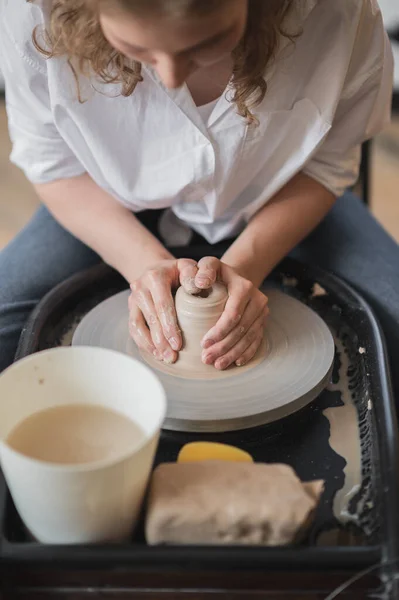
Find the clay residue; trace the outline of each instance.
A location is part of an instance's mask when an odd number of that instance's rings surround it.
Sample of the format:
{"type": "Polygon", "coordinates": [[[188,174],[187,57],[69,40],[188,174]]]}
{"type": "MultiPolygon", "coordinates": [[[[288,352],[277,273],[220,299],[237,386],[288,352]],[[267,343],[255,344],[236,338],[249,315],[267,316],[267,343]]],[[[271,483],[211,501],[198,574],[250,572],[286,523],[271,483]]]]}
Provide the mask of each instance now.
{"type": "Polygon", "coordinates": [[[315,283],[312,287],[312,298],[325,296],[327,295],[327,291],[321,285],[317,283],[315,283]]]}
{"type": "Polygon", "coordinates": [[[345,478],[344,485],[336,494],[333,504],[333,511],[336,518],[341,522],[357,521],[357,514],[349,513],[349,504],[359,491],[361,487],[361,445],[357,411],[353,401],[349,386],[348,370],[349,364],[348,356],[341,342],[336,338],[336,345],[340,356],[341,364],[339,371],[339,379],[337,383],[331,383],[327,390],[340,392],[343,406],[327,408],[323,413],[328,419],[330,423],[330,432],[329,443],[332,449],[346,460],[346,465],[344,469],[345,478]]]}
{"type": "Polygon", "coordinates": [[[69,327],[67,331],[63,334],[60,340],[60,346],[71,346],[72,344],[73,337],[76,330],[76,329],[81,321],[81,317],[76,317],[69,327]]]}
{"type": "Polygon", "coordinates": [[[189,294],[195,295],[202,291],[195,284],[195,277],[187,277],[183,280],[182,284],[184,287],[185,291],[189,294]]]}
{"type": "Polygon", "coordinates": [[[282,285],[288,287],[297,287],[298,283],[299,283],[297,278],[284,276],[282,279],[282,285]]]}

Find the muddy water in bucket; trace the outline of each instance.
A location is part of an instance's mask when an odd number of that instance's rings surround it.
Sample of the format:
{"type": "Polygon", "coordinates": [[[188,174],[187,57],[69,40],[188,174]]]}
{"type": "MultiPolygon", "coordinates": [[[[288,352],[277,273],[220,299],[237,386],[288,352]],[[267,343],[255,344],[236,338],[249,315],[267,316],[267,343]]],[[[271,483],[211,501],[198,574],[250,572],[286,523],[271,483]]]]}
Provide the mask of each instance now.
{"type": "Polygon", "coordinates": [[[189,379],[205,379],[209,380],[230,377],[238,373],[242,373],[254,367],[264,360],[267,352],[267,342],[265,337],[255,357],[244,366],[238,367],[234,365],[223,371],[218,370],[212,365],[207,365],[202,362],[201,356],[202,350],[201,341],[207,332],[216,324],[223,312],[228,297],[226,286],[216,282],[211,289],[204,291],[199,295],[189,295],[181,286],[177,291],[175,299],[175,306],[179,325],[183,335],[183,347],[175,364],[171,365],[155,360],[151,355],[144,353],[142,355],[146,362],[153,368],[176,377],[181,377],[189,379]]]}
{"type": "Polygon", "coordinates": [[[138,445],[145,440],[145,433],[134,421],[119,413],[105,407],[80,404],[72,404],[50,408],[33,413],[14,427],[6,438],[6,443],[14,450],[28,457],[49,463],[64,464],[85,464],[123,456],[131,447],[132,443],[138,445]]]}
{"type": "Polygon", "coordinates": [[[120,353],[102,349],[101,348],[58,348],[34,354],[16,363],[0,375],[0,453],[1,467],[17,510],[31,535],[42,543],[70,544],[118,541],[129,537],[139,515],[151,470],[166,409],[165,393],[156,376],[142,364],[120,353]]]}

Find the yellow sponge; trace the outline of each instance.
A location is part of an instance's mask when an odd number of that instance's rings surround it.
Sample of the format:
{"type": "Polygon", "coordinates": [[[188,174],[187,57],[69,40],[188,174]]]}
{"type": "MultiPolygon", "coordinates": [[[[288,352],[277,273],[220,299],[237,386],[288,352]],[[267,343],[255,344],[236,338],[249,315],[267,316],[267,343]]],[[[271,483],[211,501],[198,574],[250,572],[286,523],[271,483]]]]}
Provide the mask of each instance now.
{"type": "Polygon", "coordinates": [[[191,442],[182,447],[178,456],[177,462],[180,463],[210,461],[214,460],[234,462],[253,462],[252,457],[246,452],[238,448],[225,444],[210,442],[191,442]]]}

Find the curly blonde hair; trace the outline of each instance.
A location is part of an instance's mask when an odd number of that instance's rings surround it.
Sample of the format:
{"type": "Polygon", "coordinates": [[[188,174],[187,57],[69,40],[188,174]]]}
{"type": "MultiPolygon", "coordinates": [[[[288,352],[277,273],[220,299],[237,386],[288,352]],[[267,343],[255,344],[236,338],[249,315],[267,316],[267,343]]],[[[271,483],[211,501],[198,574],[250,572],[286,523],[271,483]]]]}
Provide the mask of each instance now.
{"type": "MultiPolygon", "coordinates": [[[[53,0],[49,26],[42,34],[42,42],[39,42],[37,29],[33,33],[33,41],[37,49],[48,58],[66,56],[73,71],[78,85],[78,95],[81,102],[78,80],[78,73],[85,75],[96,74],[104,83],[120,83],[122,96],[131,96],[141,79],[141,63],[127,58],[112,47],[105,37],[99,22],[98,13],[100,7],[124,9],[136,14],[149,14],[153,11],[169,17],[188,17],[204,15],[221,7],[227,0],[53,0]]],[[[233,52],[233,68],[231,84],[233,93],[231,100],[236,104],[237,112],[250,123],[257,122],[251,110],[262,102],[267,90],[265,78],[266,70],[275,56],[280,36],[293,40],[297,33],[284,31],[286,17],[292,6],[299,0],[248,0],[248,14],[245,33],[233,52]]]]}

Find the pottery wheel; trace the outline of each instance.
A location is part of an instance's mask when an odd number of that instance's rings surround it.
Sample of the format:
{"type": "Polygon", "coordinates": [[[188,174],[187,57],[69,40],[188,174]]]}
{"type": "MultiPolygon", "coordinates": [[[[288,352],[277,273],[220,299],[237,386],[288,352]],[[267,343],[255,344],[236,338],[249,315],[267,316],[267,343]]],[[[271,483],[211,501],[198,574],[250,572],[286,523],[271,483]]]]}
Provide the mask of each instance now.
{"type": "MultiPolygon", "coordinates": [[[[330,331],[322,319],[308,307],[297,300],[277,290],[267,288],[266,293],[269,299],[270,314],[265,331],[267,350],[266,358],[252,368],[242,372],[237,367],[231,376],[209,380],[180,378],[154,369],[166,391],[168,402],[167,416],[164,427],[171,430],[193,432],[220,432],[244,429],[277,421],[303,408],[317,397],[328,383],[331,374],[334,357],[334,342],[330,331]]],[[[128,334],[128,291],[124,291],[101,303],[84,317],[75,332],[72,345],[97,346],[116,350],[130,355],[140,361],[146,363],[128,334]]]]}

